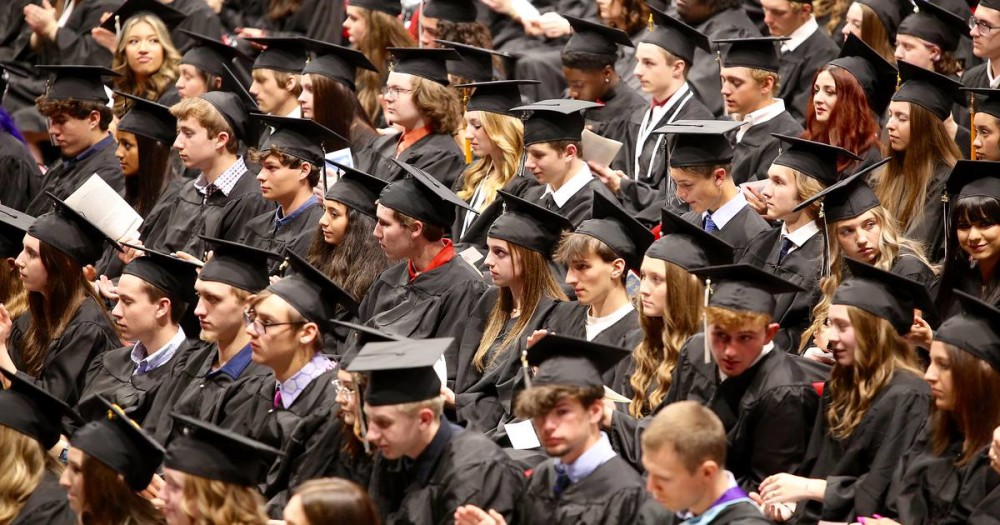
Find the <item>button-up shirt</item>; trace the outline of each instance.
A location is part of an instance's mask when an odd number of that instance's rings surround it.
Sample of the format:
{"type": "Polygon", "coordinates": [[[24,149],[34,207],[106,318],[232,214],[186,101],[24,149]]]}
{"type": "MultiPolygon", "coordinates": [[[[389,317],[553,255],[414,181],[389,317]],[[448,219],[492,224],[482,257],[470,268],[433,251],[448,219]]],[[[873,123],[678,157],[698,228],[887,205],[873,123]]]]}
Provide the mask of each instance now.
{"type": "Polygon", "coordinates": [[[336,364],[323,354],[317,354],[302,368],[286,380],[282,382],[278,382],[276,389],[280,394],[281,404],[286,409],[290,408],[294,402],[308,386],[311,382],[324,373],[335,368],[336,364]]]}
{"type": "Polygon", "coordinates": [[[616,456],[606,433],[602,432],[599,440],[571,464],[563,464],[560,458],[556,458],[554,462],[557,468],[564,469],[569,477],[572,483],[576,483],[590,475],[602,465],[616,456]]]}
{"type": "Polygon", "coordinates": [[[584,163],[579,171],[569,180],[557,190],[553,190],[552,185],[547,185],[543,196],[551,194],[554,201],[561,209],[572,197],[586,186],[594,178],[588,166],[584,163]]]}
{"type": "Polygon", "coordinates": [[[242,175],[248,171],[242,157],[238,157],[235,163],[222,173],[213,183],[209,183],[204,173],[200,173],[193,183],[195,187],[202,195],[207,195],[206,187],[210,184],[214,184],[218,191],[222,192],[223,196],[228,196],[240,179],[242,175]]]}
{"type": "Polygon", "coordinates": [[[130,357],[135,366],[133,375],[142,375],[152,371],[162,366],[171,360],[186,338],[186,336],[183,329],[179,327],[177,333],[161,348],[151,353],[148,350],[141,342],[136,342],[131,351],[130,357]]]}

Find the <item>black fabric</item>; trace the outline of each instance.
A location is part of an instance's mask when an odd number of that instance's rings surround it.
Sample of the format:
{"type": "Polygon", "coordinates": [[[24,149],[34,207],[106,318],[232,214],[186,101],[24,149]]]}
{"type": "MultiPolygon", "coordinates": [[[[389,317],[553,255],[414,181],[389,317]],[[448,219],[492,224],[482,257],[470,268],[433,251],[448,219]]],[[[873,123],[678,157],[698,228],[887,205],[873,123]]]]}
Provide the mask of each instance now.
{"type": "Polygon", "coordinates": [[[646,256],[666,261],[677,265],[689,271],[703,267],[729,264],[733,262],[732,257],[733,248],[720,238],[685,220],[681,217],[664,208],[661,212],[661,238],[655,241],[646,252],[646,256]]]}
{"type": "Polygon", "coordinates": [[[379,203],[387,207],[413,218],[439,227],[446,228],[451,225],[455,217],[455,207],[461,207],[472,210],[468,204],[429,173],[415,166],[393,159],[392,161],[408,176],[389,183],[379,195],[379,203]]]}
{"type": "Polygon", "coordinates": [[[636,137],[630,135],[638,130],[633,130],[631,124],[637,113],[640,120],[649,107],[649,103],[643,95],[624,81],[620,81],[617,85],[609,89],[598,101],[602,106],[590,109],[584,111],[585,124],[590,131],[605,138],[611,139],[622,143],[623,145],[609,166],[613,169],[620,169],[630,173],[634,159],[628,155],[628,150],[624,147],[630,140],[635,141],[636,137]]]}
{"type": "MultiPolygon", "coordinates": [[[[720,94],[721,90],[720,72],[715,53],[698,48],[694,53],[692,64],[687,75],[688,82],[699,98],[716,117],[720,117],[724,115],[722,98],[720,94]]],[[[713,41],[723,39],[756,37],[760,36],[760,32],[754,24],[748,17],[741,6],[736,6],[732,8],[719,11],[693,27],[713,41]]]]}
{"type": "Polygon", "coordinates": [[[392,16],[397,17],[401,14],[402,10],[401,4],[399,0],[356,0],[352,2],[353,6],[371,10],[381,11],[392,16]]]}
{"type": "Polygon", "coordinates": [[[696,48],[707,52],[711,52],[711,45],[708,37],[700,31],[669,15],[664,11],[650,6],[651,16],[654,24],[653,29],[643,40],[643,42],[653,44],[690,63],[693,61],[696,48]]]}
{"type": "Polygon", "coordinates": [[[822,201],[826,222],[830,224],[860,216],[863,213],[880,205],[878,197],[866,182],[865,177],[872,171],[889,162],[890,158],[886,158],[851,175],[815,194],[797,205],[795,209],[797,211],[805,208],[817,201],[822,201]]]}
{"type": "MultiPolygon", "coordinates": [[[[737,264],[699,268],[692,272],[707,281],[711,280],[712,292],[708,301],[708,306],[720,307],[739,312],[753,312],[767,314],[775,313],[779,295],[801,292],[807,290],[798,283],[787,279],[787,275],[780,275],[766,271],[761,267],[742,262],[737,264]]],[[[750,254],[754,246],[755,242],[751,242],[750,254]]],[[[775,316],[775,321],[780,317],[775,316]]],[[[750,257],[744,257],[745,261],[750,257]]]]}
{"type": "Polygon", "coordinates": [[[455,87],[461,89],[473,89],[471,96],[467,97],[465,112],[482,111],[513,116],[512,108],[522,105],[522,97],[518,86],[538,84],[538,81],[530,80],[501,80],[499,81],[485,81],[456,85],[455,87]]]}
{"type": "MultiPolygon", "coordinates": [[[[279,227],[276,222],[274,211],[267,211],[255,217],[246,223],[241,235],[240,243],[276,254],[283,253],[288,250],[303,258],[307,257],[313,238],[317,233],[317,225],[319,220],[325,212],[324,207],[317,202],[311,204],[291,221],[279,227]]],[[[281,275],[284,264],[280,258],[272,258],[267,266],[269,275],[281,275]]]]}
{"type": "Polygon", "coordinates": [[[249,63],[250,59],[235,46],[227,45],[217,38],[183,29],[178,30],[188,36],[192,44],[189,50],[183,55],[180,63],[192,65],[202,71],[220,78],[226,74],[222,64],[232,65],[234,60],[238,58],[249,63]]]}
{"type": "Polygon", "coordinates": [[[453,49],[449,48],[386,48],[390,53],[394,62],[390,67],[390,71],[398,73],[413,75],[445,86],[449,85],[447,62],[460,60],[461,56],[453,49]]]}
{"type": "Polygon", "coordinates": [[[510,54],[498,51],[445,40],[434,40],[443,47],[455,50],[458,54],[458,58],[448,60],[446,65],[448,74],[472,82],[487,82],[501,79],[494,65],[495,59],[499,57],[505,63],[513,58],[510,54]]]}
{"type": "Polygon", "coordinates": [[[144,490],[150,483],[163,458],[164,449],[147,434],[118,407],[98,396],[95,403],[106,411],[106,415],[100,414],[97,418],[74,432],[70,440],[73,447],[84,452],[89,456],[122,475],[127,485],[135,492],[144,490]]]}
{"type": "Polygon", "coordinates": [[[128,19],[143,13],[152,14],[163,22],[171,31],[184,20],[187,15],[173,7],[157,0],[127,0],[99,26],[115,33],[117,27],[123,27],[128,19]]]}
{"type": "Polygon", "coordinates": [[[570,485],[557,498],[553,490],[557,476],[553,459],[547,460],[535,468],[517,504],[517,523],[529,525],[537,524],[582,525],[606,524],[610,525],[635,523],[640,509],[649,497],[645,490],[645,486],[639,474],[620,458],[616,456],[605,462],[589,475],[570,485]]]}
{"type": "MultiPolygon", "coordinates": [[[[453,238],[458,239],[456,250],[460,253],[465,246],[473,246],[483,253],[487,250],[486,238],[489,230],[503,212],[503,203],[501,199],[496,199],[477,214],[467,228],[463,229],[466,217],[471,212],[463,208],[457,210],[456,217],[451,230],[453,238]]],[[[504,186],[503,191],[524,199],[527,190],[539,184],[532,175],[522,170],[518,175],[514,177],[504,186]]],[[[464,186],[464,181],[460,178],[456,183],[455,188],[460,188],[464,186]]]]}
{"type": "Polygon", "coordinates": [[[335,132],[313,120],[308,119],[283,117],[256,113],[250,116],[256,121],[256,125],[262,129],[266,125],[273,129],[259,145],[259,150],[267,150],[272,147],[278,149],[284,153],[310,163],[316,171],[325,168],[324,162],[326,151],[335,151],[349,146],[349,141],[335,132]]]}
{"type": "Polygon", "coordinates": [[[554,385],[586,387],[603,386],[602,375],[613,369],[617,363],[629,355],[631,351],[625,349],[579,338],[570,337],[560,334],[550,333],[529,348],[527,356],[528,365],[538,368],[532,380],[533,385],[554,385]]]}
{"type": "Polygon", "coordinates": [[[1000,162],[983,161],[959,160],[953,168],[946,184],[946,191],[952,198],[959,199],[967,197],[987,197],[996,198],[1000,197],[1000,179],[996,170],[1000,167],[1000,162]]]}
{"type": "MultiPolygon", "coordinates": [[[[903,19],[899,26],[897,34],[911,35],[937,45],[945,52],[954,52],[957,48],[961,37],[969,33],[967,20],[950,11],[944,7],[927,0],[913,0],[918,10],[903,19]]],[[[967,9],[965,14],[969,15],[967,9]]]]}
{"type": "Polygon", "coordinates": [[[572,229],[572,224],[564,217],[539,205],[500,190],[498,195],[506,211],[495,220],[488,233],[489,237],[507,241],[540,253],[548,257],[560,240],[564,232],[572,229]]]}
{"type": "Polygon", "coordinates": [[[124,97],[131,102],[131,108],[121,119],[118,124],[118,129],[148,138],[165,145],[172,145],[177,135],[177,120],[170,112],[170,107],[117,91],[117,95],[124,97]]]}
{"type": "Polygon", "coordinates": [[[82,267],[97,262],[101,255],[106,241],[117,248],[121,247],[88,219],[49,192],[47,196],[52,199],[55,205],[54,211],[41,215],[28,228],[27,233],[62,253],[77,263],[82,267]]]}
{"type": "Polygon", "coordinates": [[[773,162],[778,165],[785,166],[813,179],[825,187],[836,183],[839,179],[837,168],[838,160],[843,156],[860,162],[860,157],[842,148],[819,142],[801,139],[796,136],[779,135],[775,134],[774,137],[789,145],[779,150],[779,154],[773,162]]]}
{"type": "Polygon", "coordinates": [[[0,185],[0,203],[15,210],[21,211],[26,210],[30,202],[39,194],[43,181],[43,176],[36,161],[29,151],[26,145],[9,133],[0,133],[0,173],[4,173],[4,183],[0,185]]]}
{"type": "MultiPolygon", "coordinates": [[[[133,275],[162,291],[186,303],[191,303],[195,299],[194,292],[194,284],[198,277],[199,265],[172,255],[145,249],[143,257],[137,257],[124,267],[122,275],[133,275]]],[[[141,246],[129,246],[138,250],[143,250],[141,246]]]]}
{"type": "Polygon", "coordinates": [[[35,218],[8,207],[0,205],[0,257],[7,258],[16,258],[23,249],[23,238],[32,224],[35,220],[35,218]]]}
{"type": "Polygon", "coordinates": [[[563,48],[563,53],[572,52],[616,56],[618,51],[618,45],[633,47],[633,43],[625,31],[587,20],[570,16],[565,16],[572,29],[572,34],[563,48]]]}
{"type": "Polygon", "coordinates": [[[391,159],[397,160],[423,170],[430,174],[448,188],[454,187],[455,180],[462,174],[466,167],[465,153],[460,149],[453,136],[448,133],[432,133],[419,139],[397,155],[397,146],[402,137],[398,135],[386,135],[378,137],[369,145],[354,153],[358,156],[355,166],[362,171],[390,182],[403,178],[406,172],[391,159]]]}
{"type": "MultiPolygon", "coordinates": [[[[738,213],[720,229],[712,233],[734,248],[733,260],[740,260],[751,240],[763,232],[771,229],[770,225],[754,210],[748,206],[744,206],[738,213]]],[[[703,227],[703,218],[701,213],[690,211],[681,216],[686,220],[699,227],[703,227]]]]}
{"type": "Polygon", "coordinates": [[[383,180],[362,171],[335,162],[333,163],[342,173],[341,177],[328,189],[325,199],[339,202],[355,210],[372,218],[376,218],[377,207],[376,202],[387,183],[383,180]]]}
{"type": "Polygon", "coordinates": [[[198,278],[204,281],[210,281],[221,282],[255,294],[269,285],[268,259],[280,259],[279,252],[269,252],[244,244],[237,243],[205,236],[201,236],[202,240],[206,242],[213,255],[202,268],[198,278]]]}
{"type": "Polygon", "coordinates": [[[923,242],[928,260],[935,262],[943,260],[944,251],[945,235],[943,224],[944,214],[942,203],[942,195],[945,191],[951,168],[946,164],[940,163],[935,165],[933,175],[927,186],[926,193],[926,199],[923,204],[922,219],[912,221],[903,233],[904,237],[923,242]]]}
{"type": "Polygon", "coordinates": [[[41,71],[49,73],[55,77],[47,85],[45,97],[51,100],[74,100],[104,102],[109,101],[102,78],[120,76],[119,74],[105,67],[78,65],[41,65],[36,67],[41,71]]]}
{"type": "Polygon", "coordinates": [[[405,339],[367,343],[357,355],[352,358],[348,371],[355,372],[368,373],[368,383],[364,393],[364,404],[370,406],[381,406],[398,405],[429,400],[440,396],[442,384],[434,368],[435,364],[446,351],[454,347],[455,338],[424,339],[419,341],[405,339]]]}
{"type": "Polygon", "coordinates": [[[624,260],[628,268],[637,271],[641,266],[643,257],[646,251],[655,239],[654,235],[642,224],[630,216],[628,212],[620,207],[616,200],[608,199],[599,193],[594,195],[591,218],[582,222],[576,229],[575,233],[586,235],[599,240],[609,247],[624,260]]]}
{"type": "Polygon", "coordinates": [[[935,325],[935,308],[934,303],[925,285],[879,269],[871,265],[851,259],[845,259],[852,276],[842,282],[833,296],[832,303],[858,307],[889,322],[901,336],[909,333],[914,321],[914,310],[920,310],[923,316],[931,325],[935,325]]]}
{"type": "Polygon", "coordinates": [[[733,165],[731,173],[734,182],[738,185],[748,182],[767,180],[767,172],[781,149],[781,140],[772,135],[777,134],[792,136],[799,136],[803,131],[801,124],[795,120],[787,105],[786,111],[765,122],[753,125],[747,129],[739,142],[734,146],[733,155],[733,165]]]}
{"type": "MultiPolygon", "coordinates": [[[[587,183],[584,187],[565,202],[562,207],[557,207],[553,201],[549,210],[557,212],[567,218],[575,227],[591,217],[593,202],[595,193],[599,193],[614,200],[614,197],[604,184],[595,178],[587,183]]],[[[545,196],[546,186],[537,185],[525,190],[524,199],[534,202],[543,202],[543,196],[545,196]]]]}
{"type": "Polygon", "coordinates": [[[351,312],[357,310],[357,302],[352,295],[326,276],[322,271],[309,264],[303,257],[287,249],[284,254],[294,273],[270,285],[267,290],[283,299],[303,317],[309,321],[318,324],[322,332],[327,321],[337,316],[337,307],[341,306],[351,312]]]}
{"type": "Polygon", "coordinates": [[[70,507],[65,489],[60,486],[58,475],[46,469],[38,485],[21,507],[10,525],[33,525],[43,523],[47,525],[74,525],[78,523],[76,515],[70,507]]]}
{"type": "Polygon", "coordinates": [[[713,41],[714,45],[728,44],[725,51],[721,56],[721,67],[729,68],[740,67],[763,70],[777,73],[780,67],[776,46],[781,42],[788,41],[788,37],[770,37],[764,37],[729,39],[718,39],[713,41]]]}
{"type": "MultiPolygon", "coordinates": [[[[755,503],[747,502],[739,502],[729,506],[715,516],[711,523],[722,525],[770,525],[775,523],[763,515],[755,503]]],[[[643,525],[680,525],[684,522],[676,513],[670,512],[654,500],[650,500],[641,507],[638,524],[643,525]]]]}
{"type": "Polygon", "coordinates": [[[995,370],[1000,371],[1000,316],[1000,310],[960,290],[954,290],[955,295],[964,310],[963,314],[954,316],[945,321],[934,333],[934,338],[957,347],[969,353],[992,366],[995,370]]]}
{"type": "Polygon", "coordinates": [[[895,91],[897,80],[897,72],[894,66],[859,38],[851,33],[846,40],[837,59],[832,60],[829,64],[843,69],[850,73],[859,83],[865,91],[870,108],[879,116],[884,113],[895,91]]]}
{"type": "Polygon", "coordinates": [[[892,101],[902,101],[916,104],[930,111],[941,120],[946,120],[951,113],[952,107],[955,103],[963,104],[963,100],[960,94],[961,83],[948,77],[941,75],[904,61],[898,61],[899,74],[902,83],[892,97],[892,101]]]}
{"type": "Polygon", "coordinates": [[[457,23],[471,23],[476,21],[478,12],[475,3],[468,0],[431,0],[426,3],[422,12],[423,16],[445,20],[457,23]]]}
{"type": "Polygon", "coordinates": [[[307,49],[303,41],[296,37],[274,36],[276,37],[244,37],[244,39],[264,47],[264,50],[260,52],[254,62],[253,69],[266,69],[296,74],[300,74],[308,61],[307,49]]]}
{"type": "Polygon", "coordinates": [[[714,120],[693,120],[685,121],[677,120],[655,130],[654,133],[667,135],[671,138],[672,146],[669,153],[671,167],[709,166],[728,164],[733,158],[733,152],[732,141],[729,134],[741,126],[742,122],[714,120]]]}
{"type": "Polygon", "coordinates": [[[9,383],[9,387],[0,391],[0,425],[14,430],[38,442],[46,450],[52,448],[58,443],[62,430],[62,419],[64,414],[69,416],[70,408],[60,400],[34,384],[33,378],[24,374],[14,373],[2,369],[3,376],[9,383]]]}
{"type": "Polygon", "coordinates": [[[278,450],[240,435],[184,415],[174,414],[175,422],[175,436],[171,441],[164,458],[164,467],[190,474],[203,478],[244,486],[253,486],[262,480],[270,463],[280,454],[278,450]]]}
{"type": "Polygon", "coordinates": [[[52,202],[45,192],[50,192],[60,199],[64,200],[96,173],[113,189],[124,197],[125,180],[119,162],[115,156],[116,147],[112,139],[95,144],[97,149],[82,160],[60,159],[43,175],[41,186],[24,211],[36,217],[51,209],[52,202]]]}
{"type": "Polygon", "coordinates": [[[513,111],[531,112],[524,122],[524,142],[526,147],[532,144],[561,141],[580,141],[585,124],[585,120],[580,111],[600,106],[595,102],[566,99],[550,99],[536,102],[528,105],[512,108],[513,111]]]}
{"type": "Polygon", "coordinates": [[[306,47],[314,52],[316,56],[306,64],[301,74],[318,74],[339,82],[347,87],[352,91],[356,90],[355,82],[357,70],[362,69],[373,71],[377,71],[377,69],[364,54],[357,50],[317,40],[303,38],[302,42],[306,47]]]}

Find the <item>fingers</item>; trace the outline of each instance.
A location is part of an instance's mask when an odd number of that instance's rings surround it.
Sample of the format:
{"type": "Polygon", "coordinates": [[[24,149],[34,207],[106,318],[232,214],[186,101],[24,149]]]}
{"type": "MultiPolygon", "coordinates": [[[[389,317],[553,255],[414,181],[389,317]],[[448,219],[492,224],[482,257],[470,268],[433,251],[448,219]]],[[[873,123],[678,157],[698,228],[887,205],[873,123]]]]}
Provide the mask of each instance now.
{"type": "Polygon", "coordinates": [[[490,509],[489,513],[489,517],[491,517],[496,525],[506,525],[507,523],[502,515],[498,512],[492,509],[490,509]]]}

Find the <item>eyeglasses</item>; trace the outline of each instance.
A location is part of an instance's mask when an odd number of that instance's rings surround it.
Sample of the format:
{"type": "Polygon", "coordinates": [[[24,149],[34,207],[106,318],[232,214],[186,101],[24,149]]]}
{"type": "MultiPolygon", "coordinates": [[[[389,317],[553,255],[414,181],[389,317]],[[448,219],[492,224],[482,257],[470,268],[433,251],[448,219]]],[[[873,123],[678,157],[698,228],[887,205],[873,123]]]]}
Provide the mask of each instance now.
{"type": "Polygon", "coordinates": [[[353,387],[349,387],[345,385],[339,380],[333,380],[332,384],[336,391],[337,395],[342,395],[346,398],[350,398],[354,396],[354,391],[353,387]]]}
{"type": "Polygon", "coordinates": [[[383,96],[386,96],[391,94],[393,98],[399,97],[402,94],[410,94],[414,90],[401,88],[393,86],[383,86],[380,91],[383,96]]]}
{"type": "Polygon", "coordinates": [[[984,21],[978,19],[973,15],[969,20],[969,24],[970,30],[978,28],[981,34],[985,36],[990,34],[996,27],[984,21]]]}
{"type": "Polygon", "coordinates": [[[245,310],[243,314],[243,318],[245,325],[250,326],[252,325],[254,330],[257,334],[266,334],[269,327],[291,325],[300,325],[307,324],[307,321],[301,321],[277,323],[265,322],[257,318],[256,312],[252,310],[245,310]]]}

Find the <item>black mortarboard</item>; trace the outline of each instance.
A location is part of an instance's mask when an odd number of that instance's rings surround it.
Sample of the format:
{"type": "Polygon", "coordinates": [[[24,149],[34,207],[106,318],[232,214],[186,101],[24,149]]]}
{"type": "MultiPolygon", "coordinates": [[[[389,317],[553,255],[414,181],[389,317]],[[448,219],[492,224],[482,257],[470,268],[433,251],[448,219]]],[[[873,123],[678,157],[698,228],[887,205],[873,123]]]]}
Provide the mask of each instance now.
{"type": "Polygon", "coordinates": [[[451,227],[456,212],[455,205],[476,213],[473,208],[435,178],[423,170],[401,161],[390,159],[396,164],[401,167],[408,176],[387,185],[379,195],[379,202],[389,208],[426,223],[444,228],[451,227]]]}
{"type": "Polygon", "coordinates": [[[334,162],[333,163],[342,173],[341,177],[330,187],[325,196],[326,200],[334,200],[370,217],[377,218],[377,208],[376,203],[381,193],[388,184],[388,182],[351,167],[334,162]]]}
{"type": "Polygon", "coordinates": [[[795,137],[772,133],[772,136],[790,145],[782,148],[773,163],[793,169],[818,181],[825,186],[829,186],[838,182],[839,174],[837,167],[837,162],[841,156],[857,160],[862,160],[859,156],[842,148],[824,143],[806,140],[795,137]]]}
{"type": "Polygon", "coordinates": [[[1000,119],[1000,89],[978,88],[971,88],[963,87],[962,90],[976,95],[976,101],[974,107],[974,114],[984,113],[1000,119]]]}
{"type": "Polygon", "coordinates": [[[541,84],[535,80],[502,80],[455,85],[455,88],[474,89],[466,104],[465,111],[482,111],[513,116],[512,109],[523,104],[522,98],[518,86],[541,84]]]}
{"type": "Polygon", "coordinates": [[[181,28],[179,31],[190,37],[195,45],[182,56],[181,63],[192,65],[204,72],[219,77],[224,76],[223,64],[229,64],[237,58],[250,63],[252,59],[236,47],[227,44],[217,39],[181,28]]]}
{"type": "Polygon", "coordinates": [[[0,205],[0,259],[9,258],[16,258],[23,249],[23,237],[35,220],[35,218],[24,213],[5,206],[0,205]]]}
{"type": "Polygon", "coordinates": [[[889,41],[893,42],[899,26],[904,17],[912,12],[912,3],[908,0],[856,0],[861,4],[867,6],[873,10],[883,25],[889,37],[889,41]]]}
{"type": "Polygon", "coordinates": [[[654,28],[642,41],[662,48],[690,64],[693,60],[696,48],[700,48],[706,52],[711,52],[711,45],[708,37],[692,27],[656,8],[650,7],[651,15],[654,21],[654,28]]]}
{"type": "MultiPolygon", "coordinates": [[[[947,52],[956,50],[962,35],[968,36],[969,29],[967,20],[950,11],[927,0],[914,0],[919,10],[906,17],[900,25],[897,34],[911,35],[940,46],[943,51],[947,52]]],[[[968,6],[965,10],[968,16],[968,6]]]]}
{"type": "Polygon", "coordinates": [[[504,213],[495,220],[488,231],[488,237],[503,240],[549,256],[559,241],[564,231],[569,231],[573,229],[572,223],[562,215],[506,192],[500,190],[499,195],[504,204],[504,213]]]}
{"type": "Polygon", "coordinates": [[[520,111],[531,112],[524,122],[524,146],[539,143],[561,141],[580,141],[585,124],[585,119],[581,111],[601,106],[594,102],[569,99],[549,99],[522,106],[512,108],[512,111],[520,111]]]}
{"type": "Polygon", "coordinates": [[[450,48],[458,53],[459,59],[449,59],[446,64],[448,73],[457,77],[474,82],[486,82],[494,79],[494,57],[498,56],[507,59],[513,58],[510,54],[498,51],[445,40],[434,40],[446,48],[450,48]]]}
{"type": "Polygon", "coordinates": [[[107,103],[109,99],[102,77],[115,77],[121,75],[107,68],[95,66],[57,65],[38,65],[36,69],[53,74],[55,78],[48,83],[45,95],[50,100],[89,100],[107,103]]]}
{"type": "Polygon", "coordinates": [[[802,288],[773,274],[748,264],[732,264],[695,269],[691,272],[709,281],[711,293],[708,305],[735,311],[753,312],[762,314],[773,315],[776,303],[774,295],[804,291],[802,288]]]}
{"type": "Polygon", "coordinates": [[[157,0],[126,0],[99,26],[115,33],[117,27],[122,29],[128,19],[137,15],[144,13],[152,14],[161,20],[170,31],[174,29],[188,16],[183,12],[157,0]]]}
{"type": "Polygon", "coordinates": [[[625,31],[595,22],[567,15],[563,17],[569,22],[573,32],[563,48],[563,52],[576,52],[614,56],[618,56],[618,45],[629,47],[635,47],[625,31]]]}
{"type": "Polygon", "coordinates": [[[187,302],[192,301],[194,294],[194,287],[200,265],[168,254],[152,250],[145,247],[126,244],[124,245],[142,251],[145,255],[134,259],[123,268],[122,274],[134,275],[162,291],[187,302]]]}
{"type": "Polygon", "coordinates": [[[901,336],[910,332],[914,319],[914,309],[921,309],[924,318],[934,327],[936,311],[934,303],[924,284],[849,258],[845,258],[850,275],[839,285],[832,298],[831,304],[854,306],[889,322],[901,336]]]}
{"type": "Polygon", "coordinates": [[[903,61],[898,61],[899,73],[902,83],[892,98],[893,101],[904,101],[919,105],[935,114],[939,119],[944,120],[950,116],[954,103],[963,103],[960,93],[961,83],[948,77],[903,61]]]}
{"type": "Polygon", "coordinates": [[[601,241],[609,247],[626,262],[627,267],[637,271],[641,266],[644,255],[646,251],[655,239],[654,234],[617,204],[599,193],[594,193],[591,218],[582,222],[576,229],[575,233],[586,235],[601,241]]]}
{"type": "Polygon", "coordinates": [[[220,113],[230,126],[238,139],[246,141],[252,137],[249,131],[250,120],[248,107],[242,97],[238,94],[226,91],[209,91],[198,96],[208,102],[220,113]]]}
{"type": "Polygon", "coordinates": [[[368,343],[349,364],[348,371],[370,373],[369,380],[364,394],[365,403],[370,406],[380,406],[395,405],[429,400],[440,396],[442,383],[434,367],[439,358],[454,342],[454,338],[445,338],[368,343]]]}
{"type": "Polygon", "coordinates": [[[849,34],[843,46],[839,58],[833,60],[827,64],[842,68],[853,76],[861,86],[867,97],[870,106],[874,113],[882,115],[885,111],[895,91],[897,79],[897,69],[876,51],[855,35],[849,34]]]}
{"type": "Polygon", "coordinates": [[[274,147],[289,155],[310,163],[315,169],[323,169],[325,165],[325,152],[338,150],[348,146],[349,140],[311,119],[285,117],[254,113],[251,117],[256,120],[259,125],[271,125],[275,130],[264,139],[259,148],[262,151],[274,147]]]}
{"type": "Polygon", "coordinates": [[[982,7],[985,7],[996,10],[1000,10],[1000,0],[981,0],[978,5],[982,7]]]}
{"type": "Polygon", "coordinates": [[[300,41],[317,55],[302,68],[302,74],[318,74],[336,81],[346,86],[352,91],[356,90],[355,79],[358,68],[377,72],[378,70],[365,55],[358,50],[303,37],[300,41]]]}
{"type": "Polygon", "coordinates": [[[70,407],[38,386],[31,377],[20,373],[11,372],[5,369],[0,369],[0,373],[11,383],[8,389],[0,389],[0,425],[13,429],[39,442],[46,451],[58,443],[63,430],[63,417],[72,413],[70,407]]]}
{"type": "Polygon", "coordinates": [[[467,23],[476,22],[478,13],[475,0],[427,0],[421,13],[422,15],[427,17],[445,20],[457,23],[467,23]]]}
{"type": "Polygon", "coordinates": [[[828,224],[854,218],[880,205],[878,197],[866,182],[865,177],[871,172],[889,162],[890,158],[885,158],[874,164],[865,168],[811,196],[795,207],[794,211],[799,211],[822,199],[825,217],[828,224]]]}
{"type": "Polygon", "coordinates": [[[372,342],[406,341],[408,338],[379,330],[375,328],[364,325],[343,321],[336,319],[330,319],[329,322],[335,327],[341,327],[352,330],[342,346],[345,351],[340,360],[339,365],[341,369],[347,370],[353,360],[364,346],[372,342]]]}
{"type": "Polygon", "coordinates": [[[296,74],[300,74],[308,61],[307,46],[300,37],[244,37],[245,40],[264,46],[264,50],[258,55],[253,64],[253,69],[267,69],[296,74]]]}
{"type": "Polygon", "coordinates": [[[351,294],[326,276],[323,272],[311,265],[304,259],[290,249],[286,249],[285,256],[290,264],[293,273],[270,285],[267,290],[280,297],[292,306],[308,321],[318,324],[322,329],[330,319],[335,317],[339,304],[352,313],[357,310],[358,304],[351,294]]]}
{"type": "Polygon", "coordinates": [[[242,486],[254,486],[264,481],[268,469],[275,459],[281,455],[280,451],[269,446],[244,436],[191,417],[174,412],[170,415],[174,420],[173,435],[168,444],[164,460],[165,467],[199,477],[242,486]]]}
{"type": "Polygon", "coordinates": [[[779,69],[779,60],[775,43],[790,40],[786,37],[757,37],[755,38],[724,39],[714,40],[714,44],[729,44],[727,49],[721,54],[721,62],[723,68],[742,67],[769,71],[777,73],[779,69]]]}
{"type": "Polygon", "coordinates": [[[150,483],[153,476],[163,460],[164,449],[135,422],[118,407],[97,394],[96,400],[107,413],[106,417],[101,417],[83,426],[74,433],[71,439],[72,446],[82,451],[123,476],[126,483],[134,491],[143,491],[150,483]]]}
{"type": "Polygon", "coordinates": [[[1000,373],[1000,310],[961,290],[953,290],[955,295],[962,307],[963,313],[952,316],[943,322],[933,334],[934,339],[957,347],[986,362],[1000,373]]]}
{"type": "Polygon", "coordinates": [[[394,62],[391,68],[392,72],[407,74],[423,78],[445,86],[449,85],[447,61],[461,61],[461,56],[454,49],[448,48],[387,48],[393,58],[394,62]]]}
{"type": "Polygon", "coordinates": [[[698,268],[729,264],[733,262],[733,248],[728,243],[668,210],[664,207],[661,211],[661,238],[652,243],[646,253],[648,257],[663,260],[677,265],[690,272],[698,268]]]}
{"type": "Polygon", "coordinates": [[[105,241],[109,243],[118,250],[123,250],[119,244],[104,233],[95,225],[50,192],[45,193],[56,203],[55,210],[39,216],[29,228],[27,233],[63,253],[82,266],[93,264],[97,262],[103,254],[105,241]]]}
{"type": "Polygon", "coordinates": [[[177,135],[177,119],[170,112],[170,108],[143,98],[116,91],[115,93],[126,98],[131,101],[131,109],[120,119],[117,129],[148,138],[168,146],[172,145],[177,135]]]}
{"type": "Polygon", "coordinates": [[[604,383],[602,375],[613,368],[616,364],[630,354],[629,350],[580,339],[550,333],[529,348],[527,354],[527,361],[529,365],[538,367],[537,372],[532,379],[531,386],[551,385],[588,387],[602,387],[604,383]]]}
{"type": "Polygon", "coordinates": [[[966,197],[990,197],[1000,200],[1000,162],[989,161],[959,160],[953,168],[946,184],[946,192],[952,196],[952,201],[966,197]]]}
{"type": "Polygon", "coordinates": [[[728,133],[740,127],[744,123],[733,121],[703,120],[680,120],[654,130],[654,133],[674,135],[673,145],[670,155],[670,166],[675,167],[705,166],[727,164],[733,160],[733,148],[728,133]]]}
{"type": "Polygon", "coordinates": [[[269,285],[268,266],[268,259],[281,259],[280,255],[250,246],[220,239],[199,235],[208,245],[209,249],[213,252],[212,258],[207,261],[199,274],[198,278],[203,281],[220,282],[248,292],[256,294],[269,285]]]}
{"type": "Polygon", "coordinates": [[[386,13],[392,16],[398,17],[402,12],[401,0],[352,0],[350,4],[351,6],[365,9],[378,11],[386,13]]]}

